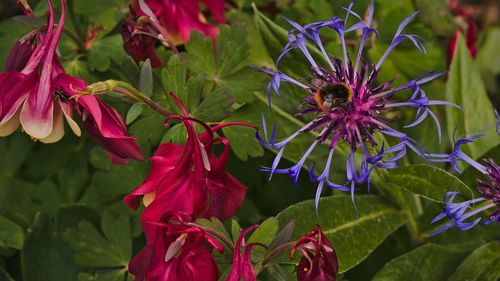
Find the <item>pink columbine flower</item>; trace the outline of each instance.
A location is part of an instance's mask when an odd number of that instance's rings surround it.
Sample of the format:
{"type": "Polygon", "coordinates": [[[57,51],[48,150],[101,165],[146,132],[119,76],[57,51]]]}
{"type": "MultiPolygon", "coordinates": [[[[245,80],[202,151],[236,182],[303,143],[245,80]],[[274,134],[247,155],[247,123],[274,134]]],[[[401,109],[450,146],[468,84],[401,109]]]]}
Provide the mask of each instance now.
{"type": "Polygon", "coordinates": [[[258,225],[255,225],[241,232],[236,244],[235,247],[231,269],[226,281],[257,281],[256,276],[251,260],[251,253],[252,249],[256,246],[260,246],[266,248],[266,245],[259,243],[255,242],[255,243],[246,244],[245,237],[248,233],[252,231],[258,227],[258,225]]]}
{"type": "Polygon", "coordinates": [[[319,225],[317,225],[317,229],[313,229],[306,235],[298,240],[292,249],[291,255],[292,259],[294,254],[297,250],[302,253],[302,257],[297,268],[297,281],[309,281],[324,280],[333,281],[337,280],[338,264],[337,257],[334,249],[322,231],[319,225]]]}
{"type": "Polygon", "coordinates": [[[200,227],[189,225],[192,220],[192,216],[182,213],[171,213],[163,216],[160,223],[151,223],[155,233],[146,233],[147,245],[130,261],[129,270],[136,277],[135,281],[186,281],[190,280],[203,281],[216,281],[219,276],[219,272],[217,264],[211,254],[212,249],[222,252],[224,247],[214,238],[209,235],[200,227]]]}
{"type": "Polygon", "coordinates": [[[197,31],[202,33],[206,36],[215,39],[218,33],[217,24],[221,24],[225,22],[224,11],[224,0],[219,0],[141,0],[130,3],[131,18],[125,22],[122,28],[122,35],[124,39],[125,50],[137,61],[141,61],[149,58],[152,62],[152,66],[160,66],[161,62],[156,55],[154,43],[150,38],[156,38],[163,42],[169,41],[176,45],[184,44],[189,38],[192,31],[197,31]],[[213,19],[213,23],[208,22],[200,9],[200,4],[204,4],[213,19]]]}
{"type": "Polygon", "coordinates": [[[8,58],[5,72],[0,73],[0,136],[7,136],[14,132],[19,126],[33,138],[45,143],[51,143],[59,141],[64,136],[64,118],[76,135],[80,136],[81,131],[78,125],[73,119],[74,112],[81,116],[84,126],[92,137],[107,150],[114,162],[125,163],[128,158],[142,159],[140,149],[135,142],[134,138],[128,135],[123,120],[115,110],[94,96],[85,96],[75,99],[70,98],[87,88],[87,82],[67,74],[58,60],[56,53],[57,46],[64,26],[66,12],[65,1],[61,1],[62,13],[56,28],[55,24],[55,14],[51,0],[48,0],[49,8],[49,20],[44,34],[35,31],[20,39],[15,45],[8,58]]]}
{"type": "Polygon", "coordinates": [[[230,152],[230,145],[227,139],[220,137],[215,137],[213,133],[223,127],[234,125],[255,126],[244,123],[225,123],[211,128],[204,122],[191,117],[176,96],[171,94],[183,112],[183,116],[177,115],[171,115],[167,120],[177,119],[181,121],[187,130],[187,140],[185,145],[179,145],[171,143],[162,143],[151,160],[152,166],[149,174],[144,182],[123,199],[129,207],[136,209],[139,205],[141,196],[146,207],[142,216],[143,226],[146,232],[149,225],[144,221],[158,221],[165,213],[179,211],[191,214],[195,217],[216,217],[222,220],[226,219],[234,215],[241,205],[244,199],[246,191],[246,187],[225,170],[230,152]],[[223,147],[223,151],[218,157],[212,153],[212,145],[219,142],[223,147]],[[205,133],[197,134],[194,127],[195,122],[205,127],[205,133]]]}

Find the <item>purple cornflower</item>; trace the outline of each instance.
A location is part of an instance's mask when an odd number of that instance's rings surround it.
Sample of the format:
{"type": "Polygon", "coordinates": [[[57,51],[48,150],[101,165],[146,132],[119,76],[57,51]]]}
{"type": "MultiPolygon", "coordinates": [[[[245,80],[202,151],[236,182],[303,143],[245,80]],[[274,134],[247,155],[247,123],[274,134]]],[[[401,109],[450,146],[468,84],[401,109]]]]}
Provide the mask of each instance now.
{"type": "Polygon", "coordinates": [[[437,127],[439,142],[441,138],[441,128],[437,116],[429,107],[435,105],[450,105],[460,108],[448,101],[429,100],[421,86],[444,74],[429,72],[420,75],[402,86],[390,87],[393,80],[378,84],[376,79],[384,61],[395,47],[405,40],[411,41],[422,54],[426,52],[423,38],[417,35],[402,33],[404,29],[415,16],[416,12],[407,17],[399,26],[388,48],[376,64],[364,63],[362,59],[363,48],[371,35],[378,37],[378,33],[372,26],[374,4],[371,0],[366,21],[351,10],[353,4],[344,9],[347,13],[345,20],[335,16],[328,20],[312,23],[302,26],[295,22],[288,20],[293,28],[288,34],[288,42],[276,62],[276,71],[260,69],[273,77],[268,86],[268,100],[271,107],[271,90],[280,95],[281,82],[291,83],[303,89],[306,95],[297,115],[313,115],[314,119],[290,136],[276,143],[276,123],[268,140],[264,116],[263,123],[265,140],[257,133],[257,138],[261,144],[278,150],[278,154],[270,167],[263,169],[271,174],[290,174],[296,185],[301,168],[310,154],[319,143],[329,145],[329,153],[324,170],[319,176],[315,175],[313,168],[309,169],[311,181],[318,182],[316,197],[316,206],[325,185],[332,189],[343,191],[350,191],[353,197],[357,185],[367,183],[369,189],[371,173],[375,167],[389,169],[397,166],[397,160],[405,156],[408,149],[413,151],[425,159],[432,156],[416,141],[406,134],[389,126],[391,119],[386,114],[398,108],[413,107],[417,109],[415,120],[404,128],[416,126],[430,115],[437,127]],[[317,136],[295,166],[287,168],[277,168],[286,147],[296,136],[315,131],[317,136]],[[311,65],[311,76],[304,79],[295,79],[282,72],[279,65],[282,58],[293,49],[300,49],[311,65]],[[350,145],[346,163],[346,182],[339,184],[331,181],[329,175],[334,151],[340,142],[346,142],[350,145]],[[334,30],[339,36],[342,48],[341,59],[334,54],[327,54],[319,35],[322,28],[334,30]],[[345,34],[356,31],[362,33],[354,64],[349,58],[345,41],[345,34]],[[318,65],[305,43],[316,45],[326,61],[325,66],[318,65]],[[385,148],[376,141],[377,133],[396,139],[393,146],[385,148]],[[412,91],[411,97],[403,102],[395,101],[394,95],[405,90],[412,91]],[[351,15],[357,22],[347,27],[347,20],[351,15]]]}
{"type": "Polygon", "coordinates": [[[468,138],[461,138],[456,141],[452,152],[448,154],[434,155],[441,158],[436,161],[443,162],[450,162],[453,168],[459,172],[457,161],[463,161],[469,164],[487,177],[487,181],[478,180],[477,189],[482,197],[458,203],[453,202],[458,192],[447,192],[443,199],[446,204],[442,213],[435,217],[431,222],[432,224],[445,218],[452,220],[429,235],[432,236],[440,233],[454,226],[458,229],[464,231],[468,230],[477,225],[482,219],[482,217],[474,217],[488,210],[493,210],[482,223],[487,224],[494,222],[500,223],[500,167],[495,163],[493,159],[484,159],[484,165],[472,159],[460,149],[461,145],[472,142],[477,139],[484,137],[484,135],[478,135],[468,138]],[[470,221],[466,222],[469,218],[474,218],[470,221]]]}

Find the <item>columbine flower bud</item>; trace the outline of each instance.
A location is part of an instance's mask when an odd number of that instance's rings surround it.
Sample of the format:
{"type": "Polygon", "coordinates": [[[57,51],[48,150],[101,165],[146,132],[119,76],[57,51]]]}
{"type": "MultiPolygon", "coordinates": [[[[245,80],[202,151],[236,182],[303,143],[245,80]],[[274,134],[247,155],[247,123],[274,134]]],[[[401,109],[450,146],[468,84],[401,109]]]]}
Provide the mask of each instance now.
{"type": "Polygon", "coordinates": [[[321,230],[320,226],[318,224],[317,229],[311,230],[311,232],[299,239],[292,249],[291,255],[292,259],[296,251],[301,253],[302,257],[297,268],[297,281],[333,281],[337,280],[338,264],[337,257],[334,249],[321,230]]]}
{"type": "Polygon", "coordinates": [[[266,248],[265,244],[258,243],[254,243],[246,244],[245,237],[248,233],[256,229],[259,225],[255,225],[241,232],[236,244],[235,247],[231,269],[225,281],[257,281],[256,276],[251,260],[251,253],[252,249],[256,246],[260,246],[266,248]]]}

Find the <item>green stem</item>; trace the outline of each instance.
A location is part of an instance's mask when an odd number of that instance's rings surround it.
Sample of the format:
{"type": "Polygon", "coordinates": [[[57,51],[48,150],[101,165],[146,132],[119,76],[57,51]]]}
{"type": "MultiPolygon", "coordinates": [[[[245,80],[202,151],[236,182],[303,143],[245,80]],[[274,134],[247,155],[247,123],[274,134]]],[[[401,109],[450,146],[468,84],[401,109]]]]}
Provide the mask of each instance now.
{"type": "Polygon", "coordinates": [[[202,229],[216,238],[220,240],[232,251],[234,251],[234,247],[233,243],[229,240],[222,234],[211,228],[207,227],[194,223],[187,223],[187,225],[189,225],[201,228],[202,229]]]}
{"type": "Polygon", "coordinates": [[[84,34],[79,25],[78,22],[75,12],[74,5],[74,0],[69,0],[67,1],[68,7],[68,13],[71,21],[75,30],[80,41],[81,42],[82,42],[86,39],[85,38],[84,34]]]}
{"type": "Polygon", "coordinates": [[[258,275],[267,265],[273,258],[280,254],[285,250],[289,248],[293,247],[294,243],[292,242],[289,242],[282,244],[273,249],[260,263],[256,265],[254,270],[256,275],[258,275]]]}
{"type": "Polygon", "coordinates": [[[166,117],[168,117],[173,114],[159,104],[154,101],[147,96],[143,94],[139,91],[129,84],[121,81],[109,80],[105,82],[109,84],[107,85],[112,85],[111,90],[115,92],[121,93],[128,96],[133,98],[145,104],[155,111],[161,114],[166,117]]]}
{"type": "Polygon", "coordinates": [[[83,52],[87,51],[86,50],[83,41],[75,34],[68,29],[67,28],[63,28],[63,32],[73,41],[77,44],[79,49],[83,52]]]}

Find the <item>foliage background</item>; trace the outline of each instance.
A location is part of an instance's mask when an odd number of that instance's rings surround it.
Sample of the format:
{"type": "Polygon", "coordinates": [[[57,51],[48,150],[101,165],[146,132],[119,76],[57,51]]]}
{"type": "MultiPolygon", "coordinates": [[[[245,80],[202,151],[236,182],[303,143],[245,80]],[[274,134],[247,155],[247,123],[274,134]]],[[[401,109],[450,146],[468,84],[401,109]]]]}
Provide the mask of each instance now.
{"type": "MultiPolygon", "coordinates": [[[[104,151],[87,137],[78,138],[68,133],[59,143],[47,145],[33,142],[22,132],[0,140],[0,280],[132,280],[126,271],[129,258],[145,244],[139,223],[139,212],[130,211],[120,200],[145,178],[150,163],[136,161],[124,166],[111,165],[104,151]]],[[[273,113],[267,109],[264,90],[269,78],[247,65],[271,66],[285,43],[288,27],[284,16],[303,23],[343,14],[338,5],[347,5],[348,1],[302,0],[255,1],[237,0],[231,2],[232,9],[227,11],[228,25],[223,26],[215,48],[217,57],[214,62],[212,42],[195,33],[184,47],[181,57],[172,55],[169,50],[159,49],[166,64],[148,76],[146,67],[137,64],[123,52],[119,26],[128,9],[128,0],[74,0],[75,16],[84,31],[101,26],[95,41],[86,50],[64,35],[59,46],[66,71],[91,82],[113,78],[131,82],[164,106],[170,107],[167,92],[176,91],[194,116],[208,122],[228,120],[248,121],[259,125],[262,111],[272,121],[278,121],[282,136],[297,129],[305,120],[293,116],[301,93],[289,87],[286,98],[276,99],[273,113]]],[[[500,276],[500,247],[497,242],[500,234],[498,225],[477,227],[466,233],[451,230],[429,240],[424,236],[432,228],[428,222],[442,210],[439,202],[447,190],[462,190],[465,198],[473,196],[476,174],[469,169],[459,176],[448,173],[449,167],[432,168],[409,156],[405,161],[410,165],[385,173],[376,173],[371,194],[357,195],[360,219],[356,220],[350,197],[344,194],[326,194],[320,205],[320,222],[339,255],[343,280],[413,280],[497,280],[500,276]]],[[[295,237],[305,234],[316,222],[312,201],[316,189],[304,172],[295,188],[288,177],[276,176],[268,182],[268,175],[259,171],[259,166],[271,163],[275,152],[263,149],[255,140],[253,130],[245,128],[227,128],[222,132],[231,142],[233,152],[228,170],[248,187],[247,198],[237,217],[240,226],[249,226],[274,216],[263,224],[261,239],[270,243],[278,225],[283,226],[291,219],[296,219],[295,237]]],[[[473,134],[495,119],[484,109],[500,106],[500,57],[497,49],[500,43],[498,20],[480,24],[478,57],[473,61],[461,40],[448,76],[426,87],[427,94],[434,99],[448,99],[464,107],[464,113],[439,111],[448,134],[456,127],[473,134]]],[[[375,12],[380,38],[368,51],[366,59],[376,60],[386,48],[399,22],[416,9],[422,11],[408,29],[425,37],[430,47],[427,55],[421,55],[407,44],[396,50],[383,67],[380,82],[399,75],[398,83],[402,83],[425,71],[447,69],[447,43],[458,24],[443,1],[415,0],[386,1],[376,0],[375,12]]],[[[105,97],[126,117],[130,133],[136,136],[146,156],[151,155],[159,143],[170,141],[182,143],[185,134],[180,125],[164,129],[162,116],[118,96],[105,97]]],[[[4,65],[6,55],[16,39],[31,29],[24,18],[11,18],[20,13],[12,0],[0,2],[0,65],[4,65]]],[[[410,132],[432,152],[446,152],[449,148],[449,137],[438,145],[432,122],[428,122],[410,132]]],[[[467,148],[476,160],[487,154],[500,162],[498,139],[491,138],[467,148]]],[[[284,259],[259,276],[260,280],[277,280],[291,275],[293,267],[284,259]]],[[[310,138],[305,137],[285,154],[287,161],[296,161],[310,138]]],[[[306,70],[299,55],[284,63],[288,69],[301,76],[306,70]]],[[[46,1],[32,1],[36,14],[40,16],[47,10],[46,1]]],[[[338,40],[327,34],[329,50],[339,50],[338,40]]],[[[355,9],[362,14],[368,1],[359,1],[355,9]]],[[[400,125],[407,124],[413,113],[401,116],[400,125]]],[[[321,165],[323,153],[312,156],[321,165]]],[[[493,4],[482,0],[483,9],[493,4]]]]}

